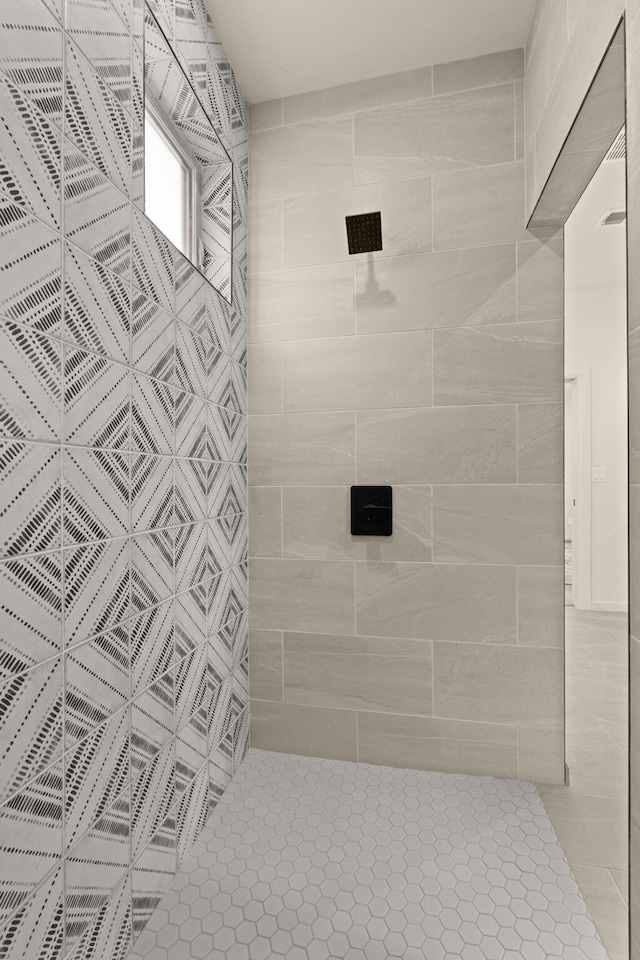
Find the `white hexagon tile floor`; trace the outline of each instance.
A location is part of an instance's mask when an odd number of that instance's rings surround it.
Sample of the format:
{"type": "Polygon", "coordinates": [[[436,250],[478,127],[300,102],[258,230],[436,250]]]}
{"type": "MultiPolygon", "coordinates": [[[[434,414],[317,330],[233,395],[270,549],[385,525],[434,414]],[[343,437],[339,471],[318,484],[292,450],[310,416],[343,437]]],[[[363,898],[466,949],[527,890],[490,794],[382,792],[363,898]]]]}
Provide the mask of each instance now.
{"type": "Polygon", "coordinates": [[[533,784],[482,777],[420,772],[250,750],[201,834],[188,859],[133,948],[129,960],[265,960],[276,957],[291,960],[385,960],[390,957],[417,960],[606,960],[607,955],[533,784]]]}

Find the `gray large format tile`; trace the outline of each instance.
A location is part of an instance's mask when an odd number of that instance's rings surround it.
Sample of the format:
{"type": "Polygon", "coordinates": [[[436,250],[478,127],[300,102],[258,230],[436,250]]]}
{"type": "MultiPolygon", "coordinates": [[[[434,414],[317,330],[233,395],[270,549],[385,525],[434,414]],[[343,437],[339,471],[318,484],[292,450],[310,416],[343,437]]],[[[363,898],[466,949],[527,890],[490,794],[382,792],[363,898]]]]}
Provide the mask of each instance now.
{"type": "MultiPolygon", "coordinates": [[[[330,559],[430,561],[432,552],[431,541],[431,486],[396,486],[393,491],[393,533],[391,537],[350,536],[350,489],[345,486],[327,487],[286,487],[282,489],[283,505],[282,528],[284,555],[291,557],[330,559]]],[[[279,542],[279,527],[277,538],[274,520],[274,536],[269,543],[279,542]]],[[[277,509],[278,524],[281,518],[277,509]]]]}
{"type": "Polygon", "coordinates": [[[292,559],[263,559],[252,559],[250,566],[250,575],[252,583],[252,607],[250,618],[252,628],[329,633],[355,634],[355,594],[353,563],[292,559]]]}
{"type": "Polygon", "coordinates": [[[434,715],[443,717],[488,722],[544,725],[551,723],[561,725],[563,713],[562,651],[557,649],[488,644],[482,645],[466,643],[434,643],[434,715]]]}
{"type": "Polygon", "coordinates": [[[283,99],[282,98],[249,105],[249,132],[253,133],[257,131],[279,126],[283,124],[283,99]]]}
{"type": "Polygon", "coordinates": [[[248,406],[250,414],[281,413],[283,409],[282,396],[282,343],[252,343],[248,349],[248,406]]]}
{"type": "Polygon", "coordinates": [[[251,630],[249,638],[249,659],[250,691],[252,699],[283,702],[283,636],[281,631],[273,630],[251,630]]]}
{"type": "MultiPolygon", "coordinates": [[[[629,423],[629,475],[630,483],[635,486],[640,482],[640,417],[634,415],[634,411],[638,409],[640,394],[640,326],[630,331],[628,337],[628,376],[629,408],[630,412],[629,423]]],[[[637,635],[636,630],[633,635],[637,635]]]]}
{"type": "MultiPolygon", "coordinates": [[[[381,211],[383,242],[383,250],[372,254],[374,258],[431,252],[431,177],[393,182],[359,186],[348,189],[284,201],[284,266],[289,267],[349,260],[345,221],[346,216],[375,211],[381,211]]],[[[361,259],[369,255],[354,255],[361,259]]]]}
{"type": "Polygon", "coordinates": [[[282,557],[282,492],[280,487],[274,486],[257,487],[253,486],[249,488],[249,555],[253,557],[282,557]]]}
{"type": "Polygon", "coordinates": [[[516,315],[516,283],[515,246],[510,244],[491,246],[380,260],[373,265],[362,262],[356,263],[356,313],[358,334],[404,330],[467,326],[488,323],[500,323],[514,320],[516,315]]]}
{"type": "Polygon", "coordinates": [[[518,485],[436,486],[433,492],[434,559],[444,561],[508,564],[561,565],[563,561],[563,488],[561,484],[522,484],[518,485]]]}
{"type": "MultiPolygon", "coordinates": [[[[475,958],[605,960],[607,956],[534,786],[520,781],[388,768],[372,765],[267,753],[251,748],[172,887],[168,891],[130,955],[130,960],[171,960],[175,957],[280,957],[289,960],[357,960],[475,958]]],[[[390,716],[399,753],[421,764],[430,756],[455,769],[462,757],[494,758],[505,772],[513,771],[514,729],[390,716]]],[[[253,743],[281,737],[303,754],[317,747],[329,755],[354,757],[356,747],[355,712],[256,702],[251,734],[253,743]]],[[[357,714],[366,747],[387,762],[395,762],[394,742],[376,739],[378,714],[357,714]]]]}
{"type": "Polygon", "coordinates": [[[434,93],[438,94],[499,84],[524,78],[524,51],[519,48],[464,60],[455,61],[434,66],[434,93]]]}
{"type": "Polygon", "coordinates": [[[346,412],[318,413],[253,416],[249,420],[249,443],[251,448],[250,481],[251,485],[319,485],[351,483],[355,481],[355,413],[346,412]]]}
{"type": "Polygon", "coordinates": [[[524,99],[524,80],[519,80],[514,82],[515,94],[515,160],[523,160],[525,156],[525,122],[524,99]]]}
{"type": "Polygon", "coordinates": [[[394,103],[398,104],[431,96],[432,88],[432,67],[424,67],[413,70],[335,86],[322,90],[287,97],[284,101],[284,122],[288,124],[322,117],[371,109],[381,105],[394,103]]]}
{"type": "Polygon", "coordinates": [[[283,205],[281,200],[269,200],[257,201],[249,203],[248,242],[248,272],[250,277],[264,272],[282,269],[283,265],[283,205]]]}
{"type": "Polygon", "coordinates": [[[563,237],[556,237],[542,241],[534,240],[517,244],[518,284],[518,319],[522,321],[561,319],[564,315],[564,270],[563,237]]]}
{"type": "Polygon", "coordinates": [[[514,86],[510,83],[388,106],[384,106],[356,115],[354,122],[354,167],[356,182],[399,179],[451,172],[477,166],[508,162],[514,160],[514,86]]]}
{"type": "Polygon", "coordinates": [[[561,321],[504,324],[436,331],[434,335],[434,405],[486,403],[505,403],[563,401],[563,358],[562,353],[563,331],[561,321]]]}
{"type": "Polygon", "coordinates": [[[561,787],[544,787],[539,791],[569,861],[594,866],[602,865],[625,869],[628,862],[628,824],[626,812],[627,806],[626,799],[615,800],[608,797],[581,795],[561,787]]]}
{"type": "Polygon", "coordinates": [[[519,404],[518,409],[518,481],[523,482],[564,482],[564,407],[563,402],[545,403],[519,404]]]}
{"type": "Polygon", "coordinates": [[[356,563],[356,595],[357,631],[360,635],[430,639],[436,641],[464,641],[471,644],[516,644],[517,622],[515,569],[506,567],[490,566],[378,562],[360,563],[356,563]]]}
{"type": "Polygon", "coordinates": [[[518,768],[518,731],[514,725],[479,723],[435,718],[360,712],[358,716],[358,757],[361,762],[386,765],[400,765],[411,769],[483,775],[490,770],[505,777],[516,777],[518,768]]]}
{"type": "Polygon", "coordinates": [[[284,392],[284,411],[289,413],[325,410],[353,410],[382,408],[431,406],[432,335],[429,331],[411,332],[285,343],[283,362],[284,392]]]}
{"type": "Polygon", "coordinates": [[[516,412],[513,406],[486,406],[380,411],[360,411],[357,415],[357,469],[358,483],[380,484],[445,483],[508,483],[516,480],[516,412]]]}
{"type": "Polygon", "coordinates": [[[537,720],[529,724],[519,724],[519,777],[524,780],[555,785],[563,785],[565,778],[565,748],[563,716],[559,716],[552,722],[541,722],[537,720]]]}
{"type": "Polygon", "coordinates": [[[518,569],[518,642],[525,645],[563,648],[564,644],[564,566],[549,567],[523,566],[518,569]]]}
{"type": "Polygon", "coordinates": [[[335,759],[355,760],[357,755],[357,740],[356,711],[342,710],[254,700],[251,706],[251,741],[255,748],[264,750],[275,749],[295,753],[302,756],[320,756],[335,759]]]}
{"type": "Polygon", "coordinates": [[[433,250],[453,249],[531,239],[525,229],[524,208],[524,163],[519,161],[445,174],[434,177],[433,188],[433,250]]]}
{"type": "Polygon", "coordinates": [[[351,117],[315,120],[290,126],[274,128],[253,133],[250,139],[250,176],[253,192],[263,200],[318,193],[352,185],[353,143],[353,123],[351,117]]]}
{"type": "Polygon", "coordinates": [[[430,642],[421,640],[403,640],[373,637],[326,636],[314,634],[284,632],[284,702],[338,708],[422,715],[429,715],[432,711],[432,651],[430,642]]]}
{"type": "Polygon", "coordinates": [[[347,336],[355,333],[354,316],[353,265],[345,262],[277,271],[251,277],[250,282],[249,315],[249,338],[251,343],[273,341],[311,339],[320,337],[347,336]]]}
{"type": "Polygon", "coordinates": [[[572,871],[606,948],[610,960],[627,960],[629,954],[628,941],[629,911],[621,891],[617,886],[614,878],[617,872],[603,867],[572,864],[572,871]]]}

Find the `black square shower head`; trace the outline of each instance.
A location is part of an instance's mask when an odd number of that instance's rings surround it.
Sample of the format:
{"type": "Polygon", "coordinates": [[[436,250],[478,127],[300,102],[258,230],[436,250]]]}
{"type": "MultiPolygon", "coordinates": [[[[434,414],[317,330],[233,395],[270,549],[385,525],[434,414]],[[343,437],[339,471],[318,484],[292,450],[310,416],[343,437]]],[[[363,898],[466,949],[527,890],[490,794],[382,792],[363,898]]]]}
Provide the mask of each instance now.
{"type": "Polygon", "coordinates": [[[375,212],[364,214],[345,217],[349,250],[349,254],[359,254],[382,250],[381,212],[375,212]]]}

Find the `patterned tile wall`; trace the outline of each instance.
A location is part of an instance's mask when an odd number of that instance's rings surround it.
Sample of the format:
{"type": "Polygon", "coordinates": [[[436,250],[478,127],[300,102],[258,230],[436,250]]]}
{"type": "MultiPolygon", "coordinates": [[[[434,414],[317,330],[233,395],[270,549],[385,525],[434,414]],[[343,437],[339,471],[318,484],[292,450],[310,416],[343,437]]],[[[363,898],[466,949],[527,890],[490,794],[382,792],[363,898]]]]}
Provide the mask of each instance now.
{"type": "Polygon", "coordinates": [[[174,875],[246,749],[248,725],[246,522],[246,213],[247,157],[245,104],[201,0],[164,0],[152,4],[166,36],[234,163],[232,302],[231,307],[143,215],[143,0],[9,0],[0,13],[0,840],[0,955],[7,960],[124,958],[174,875]]]}

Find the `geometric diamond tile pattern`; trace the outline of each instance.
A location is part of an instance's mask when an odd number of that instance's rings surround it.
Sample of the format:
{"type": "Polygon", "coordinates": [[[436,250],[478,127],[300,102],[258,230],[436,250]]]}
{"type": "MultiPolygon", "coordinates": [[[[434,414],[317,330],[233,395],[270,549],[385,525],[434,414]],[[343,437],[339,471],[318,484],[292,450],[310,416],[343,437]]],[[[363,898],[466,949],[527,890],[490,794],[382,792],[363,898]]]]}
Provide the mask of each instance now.
{"type": "Polygon", "coordinates": [[[534,785],[518,781],[424,772],[271,753],[250,749],[129,956],[129,960],[182,960],[186,958],[321,960],[340,958],[347,960],[455,960],[606,960],[607,955],[534,785]]]}
{"type": "Polygon", "coordinates": [[[248,712],[243,661],[247,638],[245,345],[246,323],[246,131],[236,121],[246,110],[202,0],[162,0],[152,8],[166,30],[162,43],[181,64],[183,124],[193,143],[215,128],[224,147],[208,181],[206,224],[235,205],[233,263],[223,297],[143,215],[143,3],[118,0],[12,0],[0,5],[0,484],[0,891],[0,958],[8,960],[123,960],[143,931],[246,752],[248,712]],[[204,126],[185,108],[198,102],[204,126]]]}

